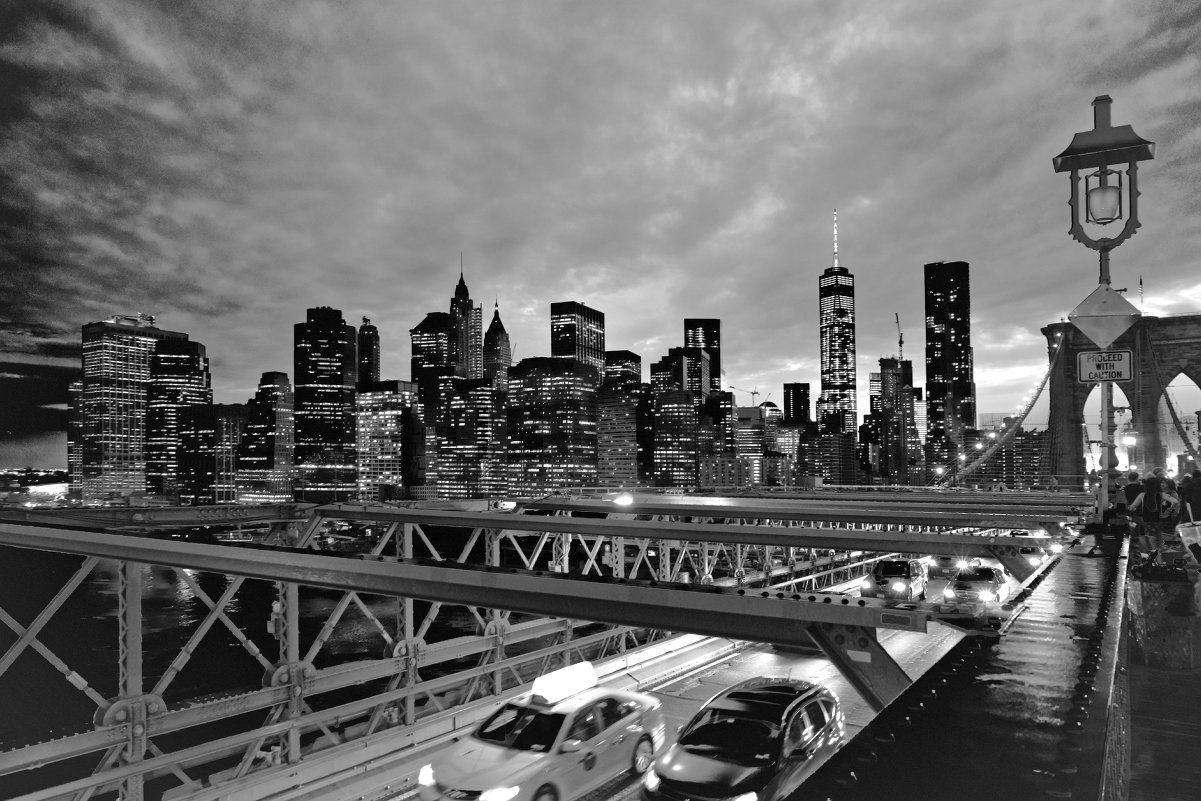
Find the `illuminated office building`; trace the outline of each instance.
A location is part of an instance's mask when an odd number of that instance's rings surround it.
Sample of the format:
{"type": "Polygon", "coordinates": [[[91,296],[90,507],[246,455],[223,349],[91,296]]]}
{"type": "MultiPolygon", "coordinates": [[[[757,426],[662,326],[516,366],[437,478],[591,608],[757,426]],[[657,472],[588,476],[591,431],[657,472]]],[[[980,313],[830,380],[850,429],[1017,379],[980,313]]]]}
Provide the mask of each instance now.
{"type": "Polygon", "coordinates": [[[976,405],[970,319],[970,287],[968,262],[958,261],[925,264],[926,393],[927,443],[931,450],[931,458],[941,461],[953,458],[957,449],[964,445],[966,432],[976,427],[976,405]]]}
{"type": "Polygon", "coordinates": [[[783,387],[784,394],[783,423],[791,425],[811,422],[810,384],[806,383],[785,383],[783,387]]]}
{"type": "Polygon", "coordinates": [[[436,484],[438,497],[463,498],[490,497],[506,493],[508,468],[505,456],[505,392],[495,389],[487,379],[467,379],[455,376],[443,379],[443,386],[440,392],[442,402],[436,427],[438,447],[436,465],[436,484]]]}
{"type": "Polygon", "coordinates": [[[246,404],[246,421],[241,440],[237,448],[237,471],[236,482],[238,502],[247,504],[288,502],[293,500],[293,485],[295,446],[294,429],[294,394],[286,372],[263,372],[256,393],[246,404]]]}
{"type": "Polygon", "coordinates": [[[856,339],[854,277],[839,261],[837,229],[837,211],[834,215],[834,245],[832,265],[824,271],[819,280],[819,324],[821,379],[821,393],[817,404],[819,422],[826,426],[833,425],[839,433],[854,435],[857,424],[856,339]]]}
{"type": "Polygon", "coordinates": [[[606,355],[606,370],[614,373],[606,377],[597,392],[597,483],[603,487],[631,487],[639,484],[639,411],[645,391],[644,385],[629,371],[619,371],[609,357],[612,352],[606,355]]]}
{"type": "Polygon", "coordinates": [[[651,366],[651,385],[656,394],[672,391],[686,391],[692,393],[695,403],[699,404],[711,390],[711,374],[710,353],[707,348],[692,347],[670,348],[668,354],[651,366]]]}
{"type": "Polygon", "coordinates": [[[356,391],[356,454],[358,471],[358,497],[365,500],[386,501],[409,497],[407,489],[424,484],[424,428],[419,417],[417,384],[407,381],[382,381],[359,384],[356,391]]]}
{"type": "Polygon", "coordinates": [[[606,351],[604,355],[604,367],[603,376],[604,380],[617,379],[628,379],[637,382],[642,382],[642,366],[641,357],[637,354],[627,350],[620,350],[616,351],[606,351]]]}
{"type": "Polygon", "coordinates": [[[380,339],[377,327],[372,324],[369,318],[363,316],[361,325],[358,330],[357,344],[358,372],[358,383],[373,383],[380,381],[380,339]]]}
{"type": "MultiPolygon", "coordinates": [[[[914,412],[914,399],[912,362],[884,356],[880,361],[880,381],[878,409],[872,411],[879,416],[879,455],[877,461],[877,472],[885,483],[905,486],[920,482],[920,446],[914,412]]],[[[873,399],[873,408],[878,404],[873,399]]]]}
{"type": "Polygon", "coordinates": [[[684,323],[684,347],[689,348],[703,348],[708,351],[710,375],[710,384],[704,389],[722,390],[721,379],[722,374],[721,359],[721,346],[720,319],[704,318],[685,318],[684,323]]]}
{"type": "Polygon", "coordinates": [[[182,409],[180,415],[180,457],[178,481],[180,505],[232,504],[237,502],[237,455],[247,421],[248,408],[246,404],[209,404],[182,409]]]}
{"type": "Polygon", "coordinates": [[[82,375],[78,392],[77,450],[79,463],[77,488],[84,500],[96,500],[144,492],[147,486],[146,447],[147,388],[151,374],[151,365],[156,344],[163,340],[187,340],[187,334],[159,329],[151,315],[139,314],[135,316],[117,316],[82,326],[82,375]]]}
{"type": "Polygon", "coordinates": [[[604,314],[581,303],[572,301],[551,303],[551,357],[572,358],[595,370],[597,375],[596,384],[603,372],[605,363],[605,319],[604,314]]]}
{"type": "Polygon", "coordinates": [[[183,451],[180,435],[180,416],[187,409],[212,403],[211,381],[205,347],[197,342],[178,339],[164,339],[155,343],[146,390],[146,491],[177,501],[180,489],[179,484],[180,459],[183,451]]]}
{"type": "Polygon", "coordinates": [[[484,376],[496,390],[507,391],[508,371],[512,363],[512,350],[509,336],[500,318],[498,303],[495,303],[493,317],[484,336],[482,352],[484,376]]]}
{"type": "Polygon", "coordinates": [[[294,324],[295,434],[296,485],[294,489],[298,499],[322,503],[341,501],[352,497],[357,491],[355,444],[355,385],[358,375],[355,328],[344,321],[341,311],[330,307],[308,308],[306,322],[294,324]]]}
{"type": "Polygon", "coordinates": [[[522,360],[510,369],[507,414],[507,458],[511,493],[539,492],[555,488],[596,486],[597,476],[596,368],[576,359],[536,357],[522,360]]]}
{"type": "Polygon", "coordinates": [[[473,304],[462,271],[450,305],[449,313],[452,319],[453,336],[451,342],[451,359],[455,369],[454,375],[471,379],[478,379],[484,377],[482,334],[482,308],[473,304]]]}
{"type": "Polygon", "coordinates": [[[68,390],[68,477],[69,487],[77,491],[82,487],[82,380],[78,379],[70,383],[68,390]]]}
{"type": "Polygon", "coordinates": [[[410,330],[411,346],[411,379],[418,385],[419,401],[422,418],[426,425],[433,426],[437,418],[439,403],[438,393],[441,379],[455,375],[454,347],[453,342],[456,336],[452,315],[446,312],[430,312],[417,326],[410,330]]]}
{"type": "Polygon", "coordinates": [[[668,391],[655,394],[653,471],[655,486],[693,487],[697,485],[698,443],[698,416],[696,399],[691,391],[668,391]]]}

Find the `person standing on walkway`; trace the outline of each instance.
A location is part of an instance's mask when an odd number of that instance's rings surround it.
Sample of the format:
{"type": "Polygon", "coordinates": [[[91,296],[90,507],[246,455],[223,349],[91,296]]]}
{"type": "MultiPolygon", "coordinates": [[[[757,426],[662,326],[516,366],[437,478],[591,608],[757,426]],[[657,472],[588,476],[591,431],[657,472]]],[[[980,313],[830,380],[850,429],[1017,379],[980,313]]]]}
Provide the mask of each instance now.
{"type": "Polygon", "coordinates": [[[1155,561],[1164,543],[1165,535],[1174,532],[1174,519],[1179,503],[1174,494],[1168,492],[1163,482],[1158,476],[1152,475],[1143,484],[1143,491],[1130,506],[1130,510],[1141,513],[1144,529],[1144,546],[1148,552],[1148,561],[1155,561]]]}

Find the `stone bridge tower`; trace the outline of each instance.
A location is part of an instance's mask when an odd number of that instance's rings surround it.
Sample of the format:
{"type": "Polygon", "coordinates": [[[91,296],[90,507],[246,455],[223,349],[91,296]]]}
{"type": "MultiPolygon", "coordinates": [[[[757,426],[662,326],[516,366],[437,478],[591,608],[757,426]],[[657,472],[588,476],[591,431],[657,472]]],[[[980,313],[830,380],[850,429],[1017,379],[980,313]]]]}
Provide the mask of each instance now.
{"type": "MultiPolygon", "coordinates": [[[[1132,350],[1135,371],[1131,380],[1116,383],[1130,403],[1131,424],[1139,439],[1132,461],[1145,473],[1157,466],[1166,466],[1166,449],[1160,435],[1159,402],[1167,386],[1182,373],[1201,387],[1201,313],[1162,318],[1143,316],[1106,350],[1132,350]]],[[[1049,383],[1049,428],[1052,433],[1050,471],[1063,487],[1080,488],[1086,473],[1084,455],[1084,404],[1095,384],[1078,381],[1078,353],[1100,349],[1070,322],[1059,322],[1041,329],[1047,341],[1049,361],[1055,364],[1049,383]],[[1064,350],[1057,363],[1053,362],[1057,345],[1064,350]]],[[[1182,421],[1198,412],[1192,409],[1175,409],[1182,421]]]]}

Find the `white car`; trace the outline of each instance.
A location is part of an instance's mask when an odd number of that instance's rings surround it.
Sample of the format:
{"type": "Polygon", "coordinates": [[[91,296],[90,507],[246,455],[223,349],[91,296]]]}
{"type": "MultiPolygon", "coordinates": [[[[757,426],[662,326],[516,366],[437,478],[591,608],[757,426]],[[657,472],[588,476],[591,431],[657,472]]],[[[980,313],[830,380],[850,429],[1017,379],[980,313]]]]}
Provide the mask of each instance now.
{"type": "Polygon", "coordinates": [[[593,666],[585,661],[536,678],[530,691],[505,703],[469,735],[464,737],[419,770],[418,788],[421,801],[570,801],[590,792],[627,771],[642,775],[665,745],[666,727],[659,700],[647,694],[599,687],[593,666]]]}

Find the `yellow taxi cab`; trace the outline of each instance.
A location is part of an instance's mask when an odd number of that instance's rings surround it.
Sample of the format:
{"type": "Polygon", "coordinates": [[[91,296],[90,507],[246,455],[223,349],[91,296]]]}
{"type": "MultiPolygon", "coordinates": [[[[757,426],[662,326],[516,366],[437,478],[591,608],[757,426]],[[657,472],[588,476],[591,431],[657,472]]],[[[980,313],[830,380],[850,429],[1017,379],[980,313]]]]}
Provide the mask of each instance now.
{"type": "Polygon", "coordinates": [[[420,769],[417,781],[421,801],[572,801],[625,772],[642,775],[666,743],[666,727],[659,700],[643,693],[600,687],[592,664],[584,661],[544,675],[534,681],[530,691],[506,702],[477,728],[420,769]]]}

